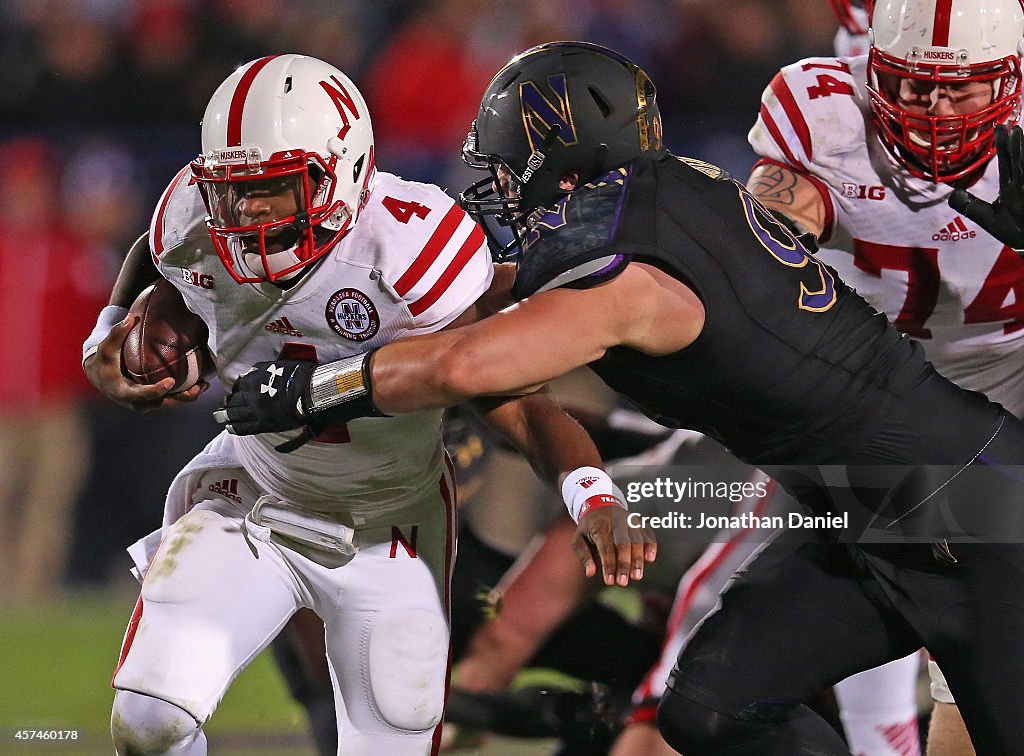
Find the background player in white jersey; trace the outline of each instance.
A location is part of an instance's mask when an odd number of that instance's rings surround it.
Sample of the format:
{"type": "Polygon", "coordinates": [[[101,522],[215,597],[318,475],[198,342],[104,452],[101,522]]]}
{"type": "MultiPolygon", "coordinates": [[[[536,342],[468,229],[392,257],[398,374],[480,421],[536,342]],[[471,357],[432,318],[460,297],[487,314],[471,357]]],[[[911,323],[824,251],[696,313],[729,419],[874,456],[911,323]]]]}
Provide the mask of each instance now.
{"type": "MultiPolygon", "coordinates": [[[[163,529],[132,548],[144,583],[115,674],[112,732],[118,753],[203,754],[207,748],[202,729],[234,677],[270,642],[297,609],[308,606],[324,619],[342,753],[421,754],[436,750],[447,682],[449,577],[455,550],[455,486],[441,443],[439,412],[305,428],[300,436],[269,432],[243,437],[222,433],[179,474],[168,493],[163,529]]],[[[119,352],[133,317],[117,323],[140,283],[164,275],[210,328],[209,346],[222,381],[230,386],[257,360],[295,359],[318,381],[334,381],[314,366],[365,352],[406,334],[431,332],[481,316],[493,269],[482,231],[440,189],[375,171],[370,115],[356,86],[339,70],[312,58],[282,54],[256,60],[236,70],[212,96],[203,124],[203,154],[177,176],[158,203],[145,249],[131,255],[96,331],[84,347],[89,379],[114,400],[142,410],[195,399],[200,389],[168,398],[166,385],[136,386],[121,377],[119,352]],[[145,266],[150,252],[157,271],[145,266]]],[[[538,471],[551,481],[576,466],[600,463],[589,438],[542,393],[486,402],[487,417],[527,453],[538,471]]],[[[620,554],[632,577],[641,575],[642,548],[624,545],[620,554]]],[[[596,486],[606,495],[581,507],[616,504],[607,475],[595,470],[596,486]]],[[[290,376],[269,370],[263,391],[288,392],[290,376]]],[[[604,551],[602,565],[616,562],[604,551]]]]}
{"type": "Polygon", "coordinates": [[[842,57],[851,57],[867,54],[869,47],[868,35],[869,17],[872,4],[871,0],[828,0],[836,17],[840,24],[834,39],[834,49],[837,56],[842,57]]]}
{"type": "MultiPolygon", "coordinates": [[[[946,204],[955,188],[967,188],[988,201],[998,196],[998,176],[993,139],[994,124],[1015,124],[1021,108],[1020,59],[1024,20],[1019,0],[911,0],[907,2],[876,2],[871,19],[873,42],[868,57],[808,59],[781,70],[764,93],[759,118],[748,139],[762,158],[747,184],[763,203],[793,220],[801,230],[812,232],[823,247],[817,255],[838,270],[841,277],[906,333],[920,340],[938,370],[964,387],[983,392],[1020,417],[1024,411],[1024,267],[1020,257],[946,204]]],[[[933,693],[937,701],[929,738],[929,753],[963,753],[967,739],[946,684],[932,663],[933,693]]]]}

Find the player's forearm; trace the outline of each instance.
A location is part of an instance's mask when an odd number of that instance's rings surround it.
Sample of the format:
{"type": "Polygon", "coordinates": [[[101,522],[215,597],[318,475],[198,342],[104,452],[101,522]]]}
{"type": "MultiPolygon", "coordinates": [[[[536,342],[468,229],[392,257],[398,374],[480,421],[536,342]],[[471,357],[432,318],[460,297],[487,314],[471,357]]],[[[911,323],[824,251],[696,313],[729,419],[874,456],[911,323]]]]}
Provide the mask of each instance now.
{"type": "Polygon", "coordinates": [[[456,380],[452,380],[439,363],[458,339],[453,332],[442,332],[430,335],[414,337],[389,344],[374,352],[369,363],[369,374],[372,378],[372,401],[382,413],[392,415],[421,410],[441,408],[462,403],[475,397],[470,388],[456,380]]]}
{"type": "Polygon", "coordinates": [[[823,234],[826,217],[825,203],[817,189],[810,181],[796,172],[775,164],[765,163],[755,168],[747,183],[747,188],[767,208],[783,214],[795,223],[801,232],[811,233],[817,238],[823,234]]]}
{"type": "Polygon", "coordinates": [[[485,421],[515,445],[528,461],[539,478],[557,489],[560,485],[562,476],[580,467],[601,467],[602,461],[592,440],[580,424],[564,412],[545,390],[521,397],[477,400],[473,405],[483,412],[485,421]]]}
{"type": "Polygon", "coordinates": [[[555,367],[545,370],[543,364],[529,364],[530,355],[521,350],[502,351],[500,347],[486,344],[486,339],[467,338],[464,334],[477,326],[404,339],[388,344],[375,352],[371,360],[373,403],[384,414],[396,414],[451,406],[482,396],[511,396],[529,393],[571,367],[555,367]]]}
{"type": "Polygon", "coordinates": [[[558,409],[557,412],[547,411],[548,416],[543,420],[531,418],[528,437],[523,451],[537,475],[543,480],[558,489],[565,474],[582,467],[603,467],[602,460],[591,438],[577,422],[558,409]]]}
{"type": "MultiPolygon", "coordinates": [[[[159,273],[156,269],[149,254],[148,234],[144,234],[133,243],[128,252],[112,289],[108,304],[99,314],[96,325],[83,344],[83,368],[91,361],[100,345],[107,336],[128,313],[129,308],[143,289],[159,277],[159,273]]],[[[87,374],[94,385],[103,390],[99,376],[87,368],[87,374]]]]}
{"type": "Polygon", "coordinates": [[[455,405],[480,396],[517,396],[531,393],[551,379],[600,358],[616,340],[617,327],[622,318],[600,322],[593,309],[607,310],[598,294],[589,297],[556,291],[539,295],[530,309],[528,301],[468,326],[394,341],[372,352],[327,363],[310,370],[296,361],[259,362],[236,382],[224,406],[215,413],[215,419],[235,433],[248,434],[346,422],[359,417],[400,414],[455,405]],[[285,392],[260,390],[260,384],[284,370],[290,375],[285,392]],[[556,308],[539,303],[544,298],[556,308]]]}
{"type": "Polygon", "coordinates": [[[480,396],[521,395],[531,392],[554,378],[601,358],[607,349],[620,342],[638,308],[622,306],[622,301],[596,289],[576,291],[557,290],[540,294],[472,325],[392,342],[375,352],[371,364],[373,401],[382,413],[393,414],[449,406],[480,396]]]}

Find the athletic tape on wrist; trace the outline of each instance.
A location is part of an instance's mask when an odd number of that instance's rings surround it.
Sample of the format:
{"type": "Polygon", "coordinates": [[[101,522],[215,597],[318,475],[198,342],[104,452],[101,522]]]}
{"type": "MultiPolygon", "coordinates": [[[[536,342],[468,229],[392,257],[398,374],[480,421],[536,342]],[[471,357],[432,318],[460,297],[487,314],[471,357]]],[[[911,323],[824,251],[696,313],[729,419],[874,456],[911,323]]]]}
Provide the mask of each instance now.
{"type": "Polygon", "coordinates": [[[101,310],[94,328],[83,344],[83,351],[82,364],[98,350],[99,345],[116,325],[125,319],[129,312],[128,308],[114,305],[108,305],[101,310]]]}
{"type": "Polygon", "coordinates": [[[568,474],[561,485],[561,493],[570,515],[574,521],[578,522],[581,516],[592,509],[602,506],[616,505],[627,509],[620,490],[616,487],[605,471],[595,467],[580,467],[568,474]]]}
{"type": "Polygon", "coordinates": [[[308,405],[305,409],[310,413],[322,412],[345,403],[366,397],[370,393],[365,374],[365,366],[371,353],[366,353],[317,366],[311,375],[308,405]]]}

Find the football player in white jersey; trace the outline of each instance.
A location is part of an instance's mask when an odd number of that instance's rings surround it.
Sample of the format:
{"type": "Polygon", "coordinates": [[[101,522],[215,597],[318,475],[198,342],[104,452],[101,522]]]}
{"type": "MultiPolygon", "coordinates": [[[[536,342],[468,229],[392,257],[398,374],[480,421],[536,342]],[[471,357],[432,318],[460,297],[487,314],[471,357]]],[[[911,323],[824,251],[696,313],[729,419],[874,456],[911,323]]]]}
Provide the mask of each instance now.
{"type": "MultiPolygon", "coordinates": [[[[964,387],[985,393],[1018,416],[1024,412],[1024,263],[1017,254],[946,204],[955,189],[968,187],[981,198],[993,201],[999,190],[993,131],[995,124],[1015,124],[1021,109],[1021,55],[1024,19],[1019,0],[914,0],[876,3],[871,18],[873,43],[867,56],[807,59],[782,69],[765,91],[758,119],[748,138],[761,157],[747,185],[767,207],[784,215],[820,241],[818,256],[838,270],[841,277],[906,333],[920,340],[937,369],[964,387]]],[[[937,703],[929,737],[929,754],[962,753],[970,747],[948,688],[936,666],[931,662],[932,690],[937,703]]]]}
{"type": "MultiPolygon", "coordinates": [[[[953,457],[993,479],[998,490],[978,500],[974,484],[963,493],[969,517],[993,500],[1020,501],[1019,481],[1006,466],[1024,463],[1024,423],[983,395],[957,386],[934,370],[920,343],[905,336],[808,252],[749,194],[714,167],[661,150],[654,88],[641,70],[617,54],[585,43],[549,43],[514,57],[489,86],[465,149],[473,164],[490,171],[502,199],[476,198],[472,206],[525,229],[514,291],[520,304],[463,329],[398,340],[339,366],[358,388],[349,418],[410,411],[528,387],[583,364],[658,420],[679,427],[712,428],[740,458],[757,465],[795,453],[805,460],[876,465],[953,457]]],[[[686,754],[849,753],[842,741],[800,704],[829,683],[865,668],[929,646],[962,694],[965,717],[986,753],[1011,753],[1022,737],[1021,722],[1004,703],[1005,693],[1024,679],[1019,647],[1022,548],[1016,543],[956,543],[951,550],[942,539],[957,531],[943,528],[917,543],[769,543],[757,559],[766,569],[741,570],[718,610],[705,619],[676,663],[657,717],[667,741],[686,754]]],[[[309,403],[259,393],[260,374],[238,380],[221,419],[244,433],[308,424],[309,403]]],[[[813,483],[795,493],[811,508],[823,507],[827,491],[813,483]]],[[[997,541],[1015,523],[1002,515],[988,523],[997,541]]],[[[798,489],[808,469],[800,465],[798,489]]]]}
{"type": "MultiPolygon", "coordinates": [[[[374,417],[343,424],[319,423],[296,433],[221,434],[181,471],[168,492],[163,528],[130,549],[144,582],[115,673],[112,733],[117,753],[205,754],[203,727],[236,675],[266,647],[298,608],[311,608],[323,619],[338,718],[339,754],[423,754],[437,751],[448,676],[448,587],[455,546],[455,480],[441,443],[439,411],[396,417],[374,417]]],[[[230,387],[255,361],[297,360],[315,384],[336,387],[335,375],[316,366],[355,356],[408,334],[433,332],[486,315],[494,270],[482,230],[438,187],[407,181],[376,170],[370,117],[360,92],[342,72],[316,59],[291,54],[263,57],[237,69],[213,94],[202,125],[203,154],[178,174],[158,202],[146,246],[136,245],[84,351],[84,365],[92,382],[113,400],[143,410],[195,399],[201,387],[169,397],[167,383],[137,386],[120,375],[120,348],[134,320],[124,309],[143,285],[161,275],[177,286],[189,308],[205,320],[219,378],[230,387]]],[[[525,452],[539,473],[552,482],[567,472],[587,482],[587,495],[575,497],[576,517],[620,503],[588,436],[541,391],[521,397],[488,400],[484,415],[525,452]]],[[[600,514],[601,523],[624,523],[579,548],[592,548],[608,583],[641,576],[645,546],[632,544],[622,515],[600,514]]],[[[294,375],[270,368],[260,379],[263,393],[290,392],[294,375]]]]}

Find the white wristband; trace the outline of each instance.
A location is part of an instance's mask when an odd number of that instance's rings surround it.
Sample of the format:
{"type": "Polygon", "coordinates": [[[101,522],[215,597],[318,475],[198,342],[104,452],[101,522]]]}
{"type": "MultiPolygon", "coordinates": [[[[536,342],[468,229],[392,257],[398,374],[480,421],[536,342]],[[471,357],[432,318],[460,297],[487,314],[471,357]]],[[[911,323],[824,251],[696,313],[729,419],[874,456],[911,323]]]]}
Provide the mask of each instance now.
{"type": "Polygon", "coordinates": [[[604,470],[594,467],[580,467],[568,474],[562,483],[561,490],[562,496],[571,517],[576,522],[589,510],[599,506],[615,505],[627,509],[622,493],[604,470]]]}
{"type": "Polygon", "coordinates": [[[97,351],[99,345],[112,329],[116,325],[125,319],[129,312],[128,308],[109,304],[100,311],[95,327],[83,344],[83,351],[82,364],[97,351]]]}

